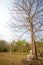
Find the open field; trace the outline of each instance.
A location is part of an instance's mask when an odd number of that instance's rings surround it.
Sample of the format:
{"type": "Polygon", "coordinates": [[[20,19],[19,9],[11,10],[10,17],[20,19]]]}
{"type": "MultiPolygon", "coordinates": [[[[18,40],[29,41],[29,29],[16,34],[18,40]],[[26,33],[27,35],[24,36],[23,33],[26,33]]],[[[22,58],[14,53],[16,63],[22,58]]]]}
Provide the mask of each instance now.
{"type": "MultiPolygon", "coordinates": [[[[29,64],[28,60],[27,62],[26,59],[26,55],[28,54],[21,54],[9,53],[2,53],[4,52],[0,53],[0,65],[33,65],[33,64],[29,64]]],[[[36,63],[37,62],[38,62],[40,63],[36,65],[43,65],[43,58],[39,58],[41,59],[36,61],[30,61],[32,62],[36,62],[34,64],[35,65],[36,63]]]]}

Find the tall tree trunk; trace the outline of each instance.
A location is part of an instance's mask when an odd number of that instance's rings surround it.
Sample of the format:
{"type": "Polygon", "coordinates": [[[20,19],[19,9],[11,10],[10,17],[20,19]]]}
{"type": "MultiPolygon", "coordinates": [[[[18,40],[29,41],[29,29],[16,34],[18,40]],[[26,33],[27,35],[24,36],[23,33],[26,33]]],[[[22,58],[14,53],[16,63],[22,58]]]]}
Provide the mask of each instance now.
{"type": "Polygon", "coordinates": [[[34,55],[34,59],[37,59],[37,53],[35,41],[35,36],[33,30],[33,23],[31,23],[31,46],[32,54],[34,55]]]}

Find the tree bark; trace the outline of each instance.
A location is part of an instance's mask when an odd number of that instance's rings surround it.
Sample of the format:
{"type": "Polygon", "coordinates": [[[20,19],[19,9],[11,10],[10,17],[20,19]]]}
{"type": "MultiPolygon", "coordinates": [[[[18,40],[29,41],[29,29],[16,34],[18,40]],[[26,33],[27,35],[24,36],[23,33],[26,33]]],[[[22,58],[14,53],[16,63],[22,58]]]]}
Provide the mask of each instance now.
{"type": "Polygon", "coordinates": [[[37,53],[35,41],[35,37],[33,29],[33,23],[31,23],[31,46],[32,54],[34,55],[34,59],[37,59],[37,53]]]}

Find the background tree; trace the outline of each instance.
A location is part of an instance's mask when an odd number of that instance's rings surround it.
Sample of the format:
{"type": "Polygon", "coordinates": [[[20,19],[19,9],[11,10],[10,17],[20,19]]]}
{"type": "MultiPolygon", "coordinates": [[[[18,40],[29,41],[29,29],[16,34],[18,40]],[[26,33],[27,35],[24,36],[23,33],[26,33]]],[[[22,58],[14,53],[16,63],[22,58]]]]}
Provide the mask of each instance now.
{"type": "Polygon", "coordinates": [[[10,44],[10,48],[9,52],[21,53],[29,53],[30,48],[30,44],[25,40],[20,40],[16,41],[12,41],[10,44]]]}
{"type": "Polygon", "coordinates": [[[9,46],[7,42],[3,40],[0,40],[0,52],[9,52],[9,46]]]}
{"type": "Polygon", "coordinates": [[[38,35],[38,32],[43,31],[43,0],[13,0],[12,3],[12,8],[11,13],[12,19],[10,21],[11,23],[10,24],[11,28],[10,26],[11,30],[15,31],[15,27],[16,29],[19,28],[19,29],[23,28],[24,31],[23,32],[24,35],[25,33],[30,31],[31,35],[31,46],[32,54],[33,54],[35,59],[37,59],[37,55],[35,41],[35,37],[37,36],[38,37],[37,33],[38,35]],[[16,24],[15,22],[16,20],[16,24]]]}

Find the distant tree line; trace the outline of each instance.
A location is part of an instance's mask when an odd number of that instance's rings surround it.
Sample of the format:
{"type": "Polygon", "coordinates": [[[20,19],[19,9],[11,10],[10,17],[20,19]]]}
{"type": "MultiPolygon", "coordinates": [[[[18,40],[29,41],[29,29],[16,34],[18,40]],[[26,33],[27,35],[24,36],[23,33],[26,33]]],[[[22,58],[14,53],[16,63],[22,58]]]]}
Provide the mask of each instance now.
{"type": "Polygon", "coordinates": [[[24,53],[22,52],[26,53],[29,53],[30,47],[29,43],[24,40],[20,41],[22,40],[20,40],[16,42],[15,41],[11,42],[10,47],[10,52],[17,52],[24,53]]]}
{"type": "MultiPolygon", "coordinates": [[[[30,53],[28,52],[32,49],[30,48],[31,46],[32,45],[25,40],[24,40],[20,41],[22,40],[16,41],[14,41],[10,42],[10,43],[3,40],[0,40],[0,52],[9,52],[13,53],[11,52],[18,53],[30,53]]],[[[39,42],[40,41],[36,42],[37,53],[39,53],[36,55],[40,56],[43,56],[43,41],[39,42]]]]}

